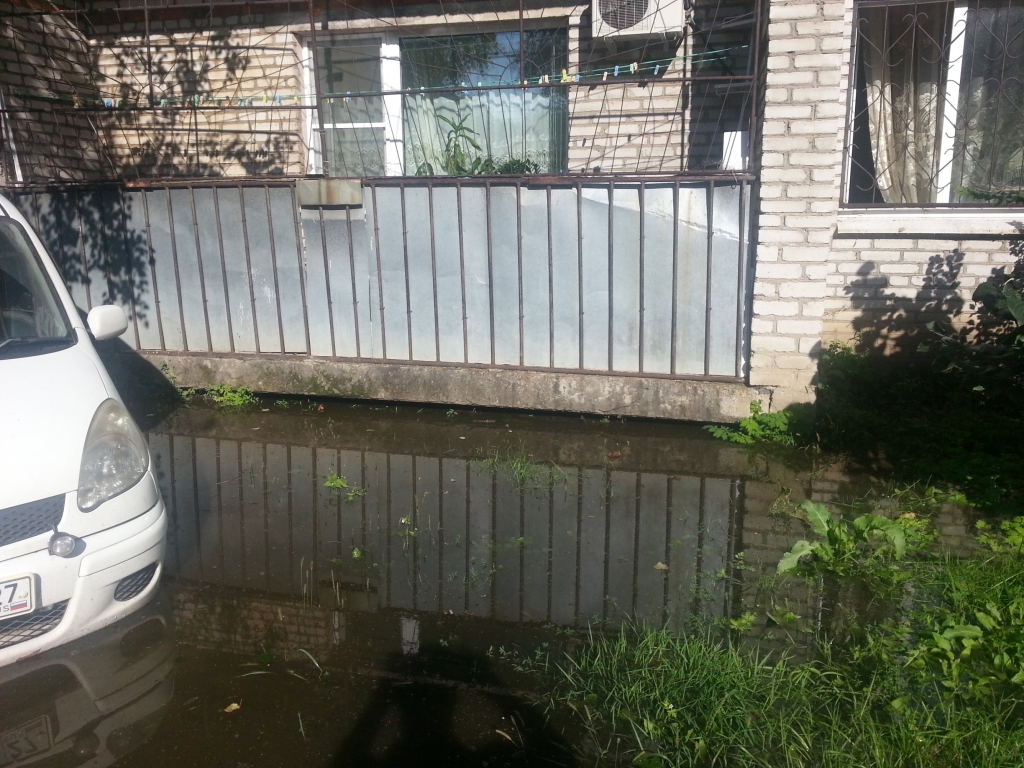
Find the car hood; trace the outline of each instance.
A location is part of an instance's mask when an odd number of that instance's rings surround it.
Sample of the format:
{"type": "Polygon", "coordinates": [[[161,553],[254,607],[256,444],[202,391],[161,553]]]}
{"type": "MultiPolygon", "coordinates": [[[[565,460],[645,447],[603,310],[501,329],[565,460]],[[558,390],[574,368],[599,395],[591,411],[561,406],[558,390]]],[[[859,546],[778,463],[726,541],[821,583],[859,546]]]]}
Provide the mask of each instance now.
{"type": "Polygon", "coordinates": [[[42,355],[0,360],[0,509],[72,491],[77,489],[81,457],[88,429],[97,407],[110,395],[93,361],[79,343],[67,349],[42,355]]]}

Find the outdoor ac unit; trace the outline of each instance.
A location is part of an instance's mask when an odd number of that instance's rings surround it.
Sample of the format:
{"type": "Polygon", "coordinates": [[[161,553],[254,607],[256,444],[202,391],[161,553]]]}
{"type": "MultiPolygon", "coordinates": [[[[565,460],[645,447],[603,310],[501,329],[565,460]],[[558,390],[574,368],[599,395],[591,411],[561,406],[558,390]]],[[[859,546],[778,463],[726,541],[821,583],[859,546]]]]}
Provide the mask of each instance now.
{"type": "Polygon", "coordinates": [[[592,33],[595,38],[602,37],[631,36],[663,34],[682,34],[685,25],[684,0],[592,0],[592,33]]]}

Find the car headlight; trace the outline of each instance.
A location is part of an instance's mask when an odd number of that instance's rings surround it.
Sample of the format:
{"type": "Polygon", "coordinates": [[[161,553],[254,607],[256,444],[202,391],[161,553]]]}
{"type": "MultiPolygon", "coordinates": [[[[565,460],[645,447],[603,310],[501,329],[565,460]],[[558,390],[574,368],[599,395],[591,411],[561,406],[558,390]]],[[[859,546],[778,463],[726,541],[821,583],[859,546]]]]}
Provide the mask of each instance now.
{"type": "Polygon", "coordinates": [[[146,473],[149,465],[149,453],[143,436],[122,404],[112,398],[101,403],[94,416],[88,432],[82,457],[77,498],[79,508],[84,512],[92,511],[104,502],[126,491],[138,483],[146,473]]]}

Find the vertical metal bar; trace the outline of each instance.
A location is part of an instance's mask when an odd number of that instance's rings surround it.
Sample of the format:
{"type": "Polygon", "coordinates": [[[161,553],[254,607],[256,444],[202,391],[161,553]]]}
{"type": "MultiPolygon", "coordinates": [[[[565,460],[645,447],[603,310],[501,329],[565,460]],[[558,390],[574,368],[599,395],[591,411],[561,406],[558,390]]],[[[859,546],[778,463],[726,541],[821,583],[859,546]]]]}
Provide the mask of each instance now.
{"type": "Polygon", "coordinates": [[[646,216],[645,203],[645,182],[641,182],[639,190],[639,307],[639,372],[644,372],[644,343],[645,321],[645,220],[646,216]]]}
{"type": "Polygon", "coordinates": [[[155,257],[152,242],[151,224],[148,207],[148,190],[143,190],[142,195],[146,233],[148,262],[150,269],[150,276],[152,280],[157,324],[161,350],[166,350],[166,346],[163,327],[157,277],[155,266],[155,257]]]}
{"type": "Polygon", "coordinates": [[[576,189],[577,225],[577,246],[578,268],[577,276],[578,284],[578,369],[584,369],[584,300],[583,267],[584,234],[582,224],[582,194],[583,188],[582,183],[578,183],[576,189]]]}
{"type": "Polygon", "coordinates": [[[747,248],[748,250],[747,216],[749,187],[747,182],[740,182],[739,239],[736,321],[736,346],[735,353],[736,357],[735,374],[737,378],[743,376],[745,311],[746,305],[746,290],[747,281],[746,276],[748,259],[747,248]]]}
{"type": "Polygon", "coordinates": [[[302,304],[306,349],[306,354],[312,356],[309,321],[309,311],[306,292],[306,265],[305,250],[299,218],[299,209],[295,194],[295,186],[288,186],[291,199],[291,206],[295,231],[299,277],[300,295],[302,304]]]}
{"type": "MultiPolygon", "coordinates": [[[[351,220],[351,208],[346,208],[346,218],[349,252],[349,261],[353,307],[353,314],[356,349],[356,358],[362,358],[359,326],[358,293],[355,270],[355,256],[352,225],[351,220]]],[[[323,226],[323,212],[321,208],[321,235],[324,241],[324,250],[326,258],[326,237],[323,226]]],[[[337,354],[333,335],[333,319],[332,321],[332,349],[335,355],[337,354]]]]}
{"type": "Polygon", "coordinates": [[[91,311],[92,307],[91,286],[91,279],[89,273],[88,256],[85,248],[84,225],[77,190],[73,190],[68,194],[73,195],[75,216],[77,220],[78,228],[78,243],[79,259],[81,263],[83,272],[83,280],[85,287],[87,311],[91,311]]]}
{"type": "Polygon", "coordinates": [[[189,346],[187,338],[187,331],[185,325],[181,284],[176,242],[173,211],[173,207],[171,201],[171,192],[170,188],[165,186],[164,189],[166,194],[169,223],[170,237],[176,289],[181,330],[184,350],[189,352],[189,346]]]}
{"type": "Polygon", "coordinates": [[[278,268],[276,256],[276,249],[269,190],[269,185],[265,184],[263,188],[265,195],[266,211],[268,219],[269,240],[275,296],[280,344],[280,350],[283,354],[286,350],[285,339],[283,329],[283,320],[281,302],[281,298],[278,275],[278,268]]]}
{"type": "Polygon", "coordinates": [[[213,351],[212,344],[212,336],[210,326],[207,297],[199,232],[194,195],[194,187],[190,184],[188,187],[190,198],[190,205],[193,227],[201,294],[208,351],[213,351]]]}
{"type": "Polygon", "coordinates": [[[407,318],[408,359],[413,361],[413,344],[411,299],[407,225],[406,210],[406,187],[404,183],[399,186],[403,251],[404,280],[407,318]]]}
{"type": "Polygon", "coordinates": [[[491,214],[491,186],[489,182],[485,186],[485,211],[487,246],[488,288],[489,296],[489,322],[490,344],[490,363],[495,365],[495,348],[496,344],[495,333],[494,303],[493,266],[491,214]]]}
{"type": "Polygon", "coordinates": [[[608,360],[607,367],[609,371],[613,370],[614,363],[613,356],[614,334],[614,261],[613,257],[614,249],[614,181],[610,181],[608,188],[608,338],[607,342],[608,348],[608,360]]]}
{"type": "MultiPolygon", "coordinates": [[[[107,227],[108,221],[106,217],[106,206],[97,211],[99,218],[98,226],[101,251],[100,257],[107,291],[108,301],[114,301],[115,293],[111,280],[108,254],[110,250],[107,235],[107,227]]],[[[100,190],[95,190],[93,194],[98,194],[100,190]]]]}
{"type": "Polygon", "coordinates": [[[233,333],[233,324],[231,314],[231,304],[228,287],[228,278],[223,241],[222,225],[219,207],[219,191],[217,187],[212,188],[214,204],[214,214],[216,222],[220,264],[221,264],[227,326],[229,337],[229,348],[231,352],[235,352],[235,343],[233,333]]]}
{"type": "Polygon", "coordinates": [[[437,277],[435,233],[433,188],[433,182],[429,181],[427,186],[428,194],[428,210],[430,245],[431,255],[432,289],[433,307],[435,334],[435,361],[440,362],[439,323],[437,277]]]}
{"type": "Polygon", "coordinates": [[[555,341],[554,318],[553,259],[552,217],[551,206],[552,189],[549,184],[546,188],[546,195],[548,270],[549,316],[549,367],[554,368],[555,364],[555,341]]]}
{"type": "Polygon", "coordinates": [[[706,276],[705,297],[704,359],[704,374],[709,376],[710,366],[711,321],[712,307],[711,295],[712,287],[713,261],[714,191],[715,185],[713,181],[708,182],[706,198],[707,230],[706,276]]]}
{"type": "MultiPolygon", "coordinates": [[[[328,256],[323,211],[322,205],[318,210],[318,221],[322,252],[325,281],[325,285],[328,313],[328,322],[331,345],[331,357],[337,357],[334,321],[333,320],[333,299],[331,285],[331,279],[330,262],[328,256]]],[[[356,326],[356,342],[358,350],[358,326],[356,326]]],[[[355,293],[353,289],[353,306],[355,306],[355,293]]],[[[348,216],[348,208],[345,215],[348,216]]]]}
{"type": "MultiPolygon", "coordinates": [[[[636,472],[635,489],[635,497],[633,505],[634,523],[634,531],[633,564],[631,598],[631,616],[636,616],[637,608],[640,555],[641,525],[642,472],[636,472]]],[[[643,208],[641,204],[641,213],[643,208]]]]}
{"type": "Polygon", "coordinates": [[[464,349],[464,362],[468,362],[468,320],[464,246],[462,196],[462,187],[461,182],[456,182],[457,208],[461,290],[462,316],[463,343],[464,349]]]}
{"type": "Polygon", "coordinates": [[[141,341],[139,337],[135,291],[135,270],[132,255],[132,249],[128,237],[128,229],[126,203],[124,196],[124,188],[119,185],[118,190],[119,202],[121,214],[120,223],[122,230],[122,238],[125,255],[129,294],[128,299],[132,315],[132,321],[135,337],[136,348],[141,350],[141,341]]]}
{"type": "Polygon", "coordinates": [[[308,0],[308,10],[310,22],[310,43],[312,47],[313,82],[313,93],[316,104],[317,126],[316,131],[319,136],[321,160],[321,171],[325,177],[329,176],[329,162],[325,138],[326,132],[324,127],[323,100],[320,93],[321,83],[318,58],[318,43],[317,39],[313,0],[308,0]]]}
{"type": "Polygon", "coordinates": [[[521,184],[517,182],[515,187],[517,210],[516,214],[517,232],[517,263],[518,285],[518,307],[519,341],[519,365],[524,366],[524,303],[522,235],[522,217],[521,184]]]}
{"type": "MultiPolygon", "coordinates": [[[[673,505],[673,478],[670,476],[665,478],[666,486],[665,532],[664,562],[669,568],[669,573],[674,566],[671,558],[672,548],[672,540],[671,529],[673,505]]],[[[663,594],[662,625],[666,625],[669,619],[669,580],[666,576],[663,580],[663,594]]]]}
{"type": "Polygon", "coordinates": [[[677,334],[678,270],[679,201],[680,191],[678,180],[673,186],[673,215],[672,264],[671,311],[670,374],[676,374],[677,340],[677,334]]]}
{"type": "Polygon", "coordinates": [[[380,323],[381,339],[382,343],[381,354],[382,359],[387,359],[386,342],[385,313],[380,242],[380,235],[377,199],[377,186],[371,186],[371,193],[373,206],[374,226],[374,236],[376,255],[380,323]]]}
{"type": "Polygon", "coordinates": [[[262,352],[260,343],[256,310],[255,293],[252,275],[250,248],[248,233],[245,201],[243,188],[240,184],[238,188],[243,236],[243,240],[246,263],[246,275],[249,291],[250,303],[256,353],[262,352]]]}

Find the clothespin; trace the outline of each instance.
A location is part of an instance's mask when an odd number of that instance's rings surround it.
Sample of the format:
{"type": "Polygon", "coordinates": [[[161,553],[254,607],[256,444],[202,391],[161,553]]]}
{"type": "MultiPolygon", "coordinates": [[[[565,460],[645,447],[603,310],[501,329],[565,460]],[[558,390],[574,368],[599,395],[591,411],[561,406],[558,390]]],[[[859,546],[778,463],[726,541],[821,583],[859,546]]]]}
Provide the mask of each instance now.
{"type": "Polygon", "coordinates": [[[639,66],[637,62],[634,62],[631,66],[631,73],[635,74],[639,71],[639,66]]]}
{"type": "Polygon", "coordinates": [[[564,83],[569,82],[569,77],[566,69],[563,69],[562,72],[561,82],[564,83]]]}
{"type": "Polygon", "coordinates": [[[238,101],[237,106],[245,106],[245,99],[243,98],[239,98],[238,101]]]}
{"type": "Polygon", "coordinates": [[[104,106],[109,108],[113,106],[113,99],[106,98],[105,100],[104,98],[104,106]]]}
{"type": "Polygon", "coordinates": [[[573,81],[577,83],[580,82],[580,76],[578,73],[574,76],[573,81]]]}
{"type": "Polygon", "coordinates": [[[162,107],[167,107],[169,101],[165,98],[161,98],[160,101],[159,106],[162,107]]]}
{"type": "Polygon", "coordinates": [[[275,99],[275,104],[279,106],[282,105],[282,95],[278,94],[275,99]]]}
{"type": "Polygon", "coordinates": [[[608,72],[606,69],[603,74],[602,81],[607,81],[608,77],[608,72]]]}
{"type": "Polygon", "coordinates": [[[262,100],[263,98],[263,104],[267,104],[268,103],[268,99],[266,94],[263,94],[262,100]]]}
{"type": "Polygon", "coordinates": [[[657,77],[659,73],[660,69],[660,65],[656,65],[654,71],[654,76],[657,77]]]}
{"type": "Polygon", "coordinates": [[[295,105],[299,105],[300,103],[300,99],[298,95],[294,95],[296,96],[293,96],[295,105]]]}
{"type": "Polygon", "coordinates": [[[619,73],[619,65],[616,65],[614,68],[613,76],[615,76],[617,77],[619,73]]]}
{"type": "Polygon", "coordinates": [[[81,103],[79,98],[77,95],[73,96],[73,107],[78,109],[81,105],[81,103]]]}

